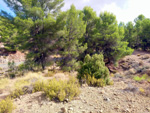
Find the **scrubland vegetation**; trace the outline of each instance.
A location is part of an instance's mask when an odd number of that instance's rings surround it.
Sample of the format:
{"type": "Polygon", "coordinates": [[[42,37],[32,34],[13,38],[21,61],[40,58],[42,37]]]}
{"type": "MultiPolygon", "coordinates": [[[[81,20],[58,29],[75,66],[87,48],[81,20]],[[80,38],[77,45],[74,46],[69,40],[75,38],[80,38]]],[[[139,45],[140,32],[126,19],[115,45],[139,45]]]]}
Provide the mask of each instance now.
{"type": "Polygon", "coordinates": [[[0,89],[4,89],[9,82],[10,80],[7,78],[3,78],[1,79],[0,80],[0,89]]]}
{"type": "Polygon", "coordinates": [[[12,100],[10,98],[6,98],[5,100],[0,101],[0,113],[12,113],[12,112],[15,107],[13,104],[12,100]]]}
{"type": "Polygon", "coordinates": [[[87,82],[88,85],[95,86],[100,86],[102,87],[106,85],[110,84],[109,75],[109,71],[107,67],[106,67],[104,62],[103,59],[103,55],[101,54],[97,55],[99,54],[96,54],[91,57],[90,55],[88,55],[86,56],[83,62],[81,62],[81,67],[78,71],[78,79],[83,82],[87,82]]]}
{"type": "MultiPolygon", "coordinates": [[[[64,4],[63,0],[53,0],[55,1],[47,0],[20,0],[22,1],[13,0],[15,1],[5,0],[5,2],[12,10],[15,14],[15,17],[12,16],[5,11],[1,11],[0,16],[0,42],[4,42],[5,48],[9,51],[23,51],[26,55],[26,61],[22,64],[16,67],[14,62],[9,62],[9,69],[6,75],[7,78],[0,79],[0,90],[6,87],[11,87],[10,97],[0,102],[0,113],[11,113],[14,107],[10,98],[15,98],[28,93],[33,93],[41,91],[51,100],[57,100],[61,102],[66,99],[71,100],[75,97],[79,95],[80,91],[79,89],[80,85],[87,83],[90,86],[98,87],[102,87],[106,85],[111,85],[114,83],[110,78],[110,74],[109,70],[104,64],[112,64],[117,67],[118,65],[118,61],[125,56],[133,53],[134,49],[140,49],[149,51],[150,46],[149,37],[150,19],[144,17],[144,15],[140,15],[135,19],[134,23],[130,22],[126,24],[122,23],[117,23],[116,16],[108,11],[103,12],[102,11],[98,17],[91,7],[84,7],[83,10],[77,10],[74,5],[71,5],[70,9],[66,11],[60,11],[64,4]],[[78,79],[72,77],[67,81],[53,79],[51,80],[47,80],[46,77],[51,77],[55,74],[54,70],[48,70],[48,73],[43,75],[40,73],[36,74],[32,72],[43,71],[45,68],[54,65],[60,66],[60,70],[68,72],[78,71],[77,77],[78,79]],[[60,58],[55,58],[52,62],[49,58],[50,55],[60,55],[60,58]],[[7,86],[10,82],[10,78],[17,78],[11,86],[7,86]],[[27,74],[30,70],[31,72],[27,74]]],[[[137,76],[132,79],[139,81],[149,79],[145,74],[141,77],[137,76]]],[[[142,89],[139,91],[144,92],[142,89]]]]}

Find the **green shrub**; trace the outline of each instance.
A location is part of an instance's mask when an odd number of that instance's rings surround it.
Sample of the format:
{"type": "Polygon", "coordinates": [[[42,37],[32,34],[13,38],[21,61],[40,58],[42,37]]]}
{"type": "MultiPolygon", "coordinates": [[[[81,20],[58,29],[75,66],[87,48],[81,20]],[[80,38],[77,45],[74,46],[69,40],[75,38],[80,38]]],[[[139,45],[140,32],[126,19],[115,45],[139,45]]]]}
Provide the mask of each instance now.
{"type": "Polygon", "coordinates": [[[26,65],[25,64],[21,64],[17,66],[19,72],[20,71],[24,71],[26,69],[26,65]]]}
{"type": "Polygon", "coordinates": [[[64,81],[60,80],[58,81],[55,79],[49,81],[44,87],[44,91],[47,97],[51,100],[58,99],[60,101],[64,101],[66,99],[72,100],[73,98],[73,97],[77,96],[80,92],[79,89],[79,85],[76,79],[74,78],[70,78],[70,80],[68,81],[64,81]]]}
{"type": "Polygon", "coordinates": [[[89,85],[96,86],[105,86],[107,84],[109,77],[109,71],[107,67],[106,67],[104,62],[103,55],[101,54],[96,54],[91,57],[90,55],[88,55],[86,56],[83,63],[82,61],[81,63],[81,67],[78,71],[78,79],[81,81],[85,80],[89,85]]]}
{"type": "Polygon", "coordinates": [[[10,62],[8,62],[8,70],[7,77],[14,78],[15,78],[17,74],[17,70],[16,65],[14,61],[10,62]]]}
{"type": "Polygon", "coordinates": [[[12,62],[8,62],[8,65],[9,69],[14,69],[15,67],[15,62],[13,60],[12,62]]]}
{"type": "Polygon", "coordinates": [[[133,79],[136,81],[148,80],[146,79],[148,79],[148,75],[147,74],[143,74],[145,75],[142,75],[142,77],[136,76],[135,75],[133,79]]]}
{"type": "Polygon", "coordinates": [[[6,100],[1,100],[0,103],[0,113],[12,113],[13,109],[15,108],[11,99],[9,98],[4,99],[6,100]]]}
{"type": "Polygon", "coordinates": [[[17,77],[16,76],[16,73],[14,72],[9,72],[8,75],[8,77],[13,78],[17,77]]]}
{"type": "Polygon", "coordinates": [[[114,84],[113,80],[107,79],[106,82],[107,85],[113,85],[114,84]]]}
{"type": "Polygon", "coordinates": [[[134,76],[133,80],[134,79],[136,81],[141,81],[142,79],[142,78],[138,76],[134,76]]]}
{"type": "Polygon", "coordinates": [[[7,76],[11,78],[19,77],[24,75],[24,73],[28,71],[26,67],[28,67],[24,64],[20,64],[19,66],[16,66],[14,61],[10,62],[8,62],[8,67],[9,67],[8,71],[7,76]]]}

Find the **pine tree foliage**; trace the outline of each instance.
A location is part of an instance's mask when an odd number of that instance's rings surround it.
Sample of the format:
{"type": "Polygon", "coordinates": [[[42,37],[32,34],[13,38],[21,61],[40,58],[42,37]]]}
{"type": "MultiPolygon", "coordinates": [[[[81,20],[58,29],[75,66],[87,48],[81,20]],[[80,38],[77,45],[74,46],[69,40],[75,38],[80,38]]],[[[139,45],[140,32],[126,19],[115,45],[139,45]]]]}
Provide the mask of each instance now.
{"type": "Polygon", "coordinates": [[[83,36],[85,32],[86,26],[85,22],[83,20],[83,13],[80,11],[76,10],[75,6],[73,4],[70,9],[66,12],[67,14],[65,21],[66,24],[65,25],[63,31],[64,29],[64,35],[61,37],[63,37],[61,41],[62,49],[63,51],[59,53],[63,56],[63,58],[61,62],[61,66],[62,66],[64,70],[68,70],[70,71],[76,69],[78,66],[78,58],[81,53],[83,53],[86,48],[86,44],[84,45],[83,46],[81,42],[80,44],[80,40],[83,36]]]}
{"type": "Polygon", "coordinates": [[[96,26],[96,31],[95,29],[94,34],[91,40],[92,40],[93,47],[92,45],[91,48],[87,48],[90,49],[92,48],[93,51],[90,51],[90,54],[95,54],[95,53],[99,54],[99,53],[103,52],[105,59],[108,59],[109,63],[111,61],[115,63],[116,62],[121,58],[125,56],[126,55],[130,54],[134,51],[131,49],[127,47],[128,43],[123,41],[122,41],[124,37],[124,29],[122,27],[118,27],[117,20],[116,22],[116,18],[112,13],[107,12],[101,13],[99,18],[97,19],[96,26]]]}
{"type": "Polygon", "coordinates": [[[85,21],[86,25],[86,32],[84,33],[84,37],[82,39],[82,43],[87,44],[88,47],[83,54],[80,55],[81,59],[82,59],[87,55],[85,54],[89,54],[93,53],[93,49],[96,45],[94,43],[94,37],[96,29],[97,18],[96,13],[96,11],[95,13],[91,7],[86,7],[88,6],[84,7],[83,11],[82,11],[84,15],[83,20],[85,21]]]}
{"type": "Polygon", "coordinates": [[[135,45],[134,37],[135,31],[135,30],[134,26],[132,22],[129,22],[125,25],[127,26],[123,26],[125,27],[125,35],[124,40],[128,42],[129,42],[129,46],[131,47],[135,45]]]}
{"type": "MultiPolygon", "coordinates": [[[[9,48],[13,49],[17,48],[22,50],[26,52],[26,61],[29,66],[41,66],[43,70],[47,64],[48,66],[48,59],[50,55],[59,54],[61,55],[61,60],[58,64],[65,70],[70,71],[75,70],[79,67],[79,61],[83,61],[84,57],[88,54],[92,55],[97,54],[103,53],[105,61],[108,60],[107,64],[111,62],[115,63],[121,58],[133,52],[133,50],[128,47],[128,41],[130,47],[136,46],[139,42],[141,44],[141,48],[144,43],[141,42],[148,41],[148,31],[145,36],[141,31],[144,30],[149,29],[149,26],[142,21],[148,22],[145,17],[141,15],[135,20],[136,24],[136,28],[130,23],[127,25],[118,25],[116,18],[116,16],[111,13],[107,12],[102,12],[98,18],[96,12],[90,7],[85,6],[83,10],[77,10],[73,4],[70,9],[64,12],[61,12],[61,9],[64,4],[62,0],[4,0],[7,5],[9,6],[16,15],[15,18],[3,11],[0,14],[0,34],[2,37],[1,41],[3,41],[9,48]],[[135,45],[132,43],[137,39],[137,43],[135,45]],[[139,31],[137,36],[135,31],[139,31]],[[145,37],[139,39],[140,37],[145,37]]],[[[147,48],[148,44],[143,46],[147,48]]]]}
{"type": "Polygon", "coordinates": [[[142,30],[141,37],[142,41],[141,44],[141,48],[144,50],[149,50],[150,48],[150,19],[144,19],[142,22],[142,30]]]}
{"type": "Polygon", "coordinates": [[[17,49],[16,40],[16,38],[18,30],[14,24],[13,25],[13,21],[8,19],[9,18],[3,17],[1,15],[0,20],[0,34],[1,38],[0,36],[0,42],[4,42],[5,48],[12,51],[17,49]]]}
{"type": "Polygon", "coordinates": [[[50,14],[54,14],[58,13],[63,5],[64,5],[63,0],[4,0],[4,1],[8,6],[9,7],[11,8],[16,15],[22,17],[22,18],[26,18],[30,17],[34,20],[38,18],[43,18],[41,17],[46,16],[50,14]]]}
{"type": "Polygon", "coordinates": [[[37,65],[41,65],[44,70],[46,63],[46,58],[52,53],[53,53],[55,45],[57,32],[59,27],[56,24],[56,20],[54,16],[58,14],[60,10],[60,9],[63,5],[63,0],[12,0],[5,0],[5,1],[9,7],[11,7],[17,16],[15,17],[14,22],[18,29],[17,43],[18,43],[20,48],[24,50],[28,51],[27,58],[27,59],[30,63],[31,61],[37,65]]]}
{"type": "Polygon", "coordinates": [[[134,21],[134,23],[129,22],[129,23],[126,24],[125,29],[125,37],[124,39],[129,42],[129,46],[136,49],[140,49],[149,51],[150,47],[149,44],[150,46],[150,40],[149,42],[150,38],[149,36],[150,34],[149,30],[150,26],[150,19],[145,17],[145,16],[141,14],[141,15],[138,16],[134,21]]]}

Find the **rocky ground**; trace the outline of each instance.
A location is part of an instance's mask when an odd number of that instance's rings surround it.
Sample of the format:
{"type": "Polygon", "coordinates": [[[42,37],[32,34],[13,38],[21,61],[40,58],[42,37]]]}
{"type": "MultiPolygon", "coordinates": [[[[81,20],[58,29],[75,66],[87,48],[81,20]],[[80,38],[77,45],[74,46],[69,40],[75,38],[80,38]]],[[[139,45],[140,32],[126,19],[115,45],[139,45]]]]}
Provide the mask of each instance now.
{"type": "Polygon", "coordinates": [[[133,54],[125,57],[120,60],[118,66],[119,67],[115,67],[112,65],[107,65],[110,71],[114,73],[119,76],[124,76],[133,77],[134,75],[143,76],[141,75],[146,74],[150,76],[150,54],[149,52],[137,51],[135,50],[133,54]]]}
{"type": "MultiPolygon", "coordinates": [[[[39,92],[31,94],[24,95],[14,100],[14,104],[16,105],[16,109],[12,112],[15,113],[150,113],[150,85],[149,81],[147,81],[143,80],[138,82],[132,79],[136,75],[141,76],[144,74],[148,74],[146,75],[150,76],[150,54],[146,52],[134,51],[133,55],[127,56],[119,61],[119,65],[117,68],[111,67],[110,68],[113,72],[117,72],[113,75],[112,79],[114,80],[114,85],[108,86],[101,88],[94,87],[90,87],[86,85],[81,86],[81,94],[72,101],[70,102],[57,102],[49,101],[42,92],[39,92]]],[[[53,76],[57,79],[67,79],[68,77],[69,76],[63,73],[58,73],[53,76]]],[[[1,93],[0,97],[4,95],[2,94],[1,93]]],[[[51,78],[46,78],[49,79],[51,78]]]]}
{"type": "Polygon", "coordinates": [[[13,52],[8,54],[9,53],[1,55],[0,53],[0,68],[4,70],[8,69],[8,62],[10,62],[14,61],[16,66],[17,65],[18,65],[24,62],[25,60],[25,54],[20,52],[21,51],[15,51],[17,52],[13,52]]]}
{"type": "Polygon", "coordinates": [[[48,101],[42,93],[43,92],[40,92],[23,96],[22,95],[20,99],[15,99],[14,102],[15,103],[17,107],[14,111],[13,113],[150,113],[150,100],[149,102],[150,97],[148,97],[141,94],[144,92],[140,92],[138,87],[135,87],[136,82],[130,79],[116,78],[114,78],[114,85],[111,86],[107,86],[103,88],[96,88],[92,87],[84,86],[81,87],[81,93],[79,97],[77,97],[72,101],[67,103],[63,103],[48,101]]]}
{"type": "Polygon", "coordinates": [[[119,66],[123,73],[121,74],[128,75],[141,75],[146,74],[150,75],[150,54],[146,54],[142,55],[140,54],[136,54],[138,55],[133,55],[127,56],[120,61],[120,66],[119,66]]]}

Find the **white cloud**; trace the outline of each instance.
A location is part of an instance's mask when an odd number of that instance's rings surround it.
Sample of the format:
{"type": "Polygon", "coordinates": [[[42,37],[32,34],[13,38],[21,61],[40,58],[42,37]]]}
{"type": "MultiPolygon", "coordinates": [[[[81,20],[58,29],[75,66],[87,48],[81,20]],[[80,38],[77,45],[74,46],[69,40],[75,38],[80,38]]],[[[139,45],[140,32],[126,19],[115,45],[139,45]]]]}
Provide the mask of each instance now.
{"type": "MultiPolygon", "coordinates": [[[[142,14],[148,18],[150,18],[150,8],[149,3],[150,5],[150,0],[64,0],[65,4],[65,6],[61,9],[64,11],[70,8],[70,7],[73,3],[76,7],[76,8],[81,10],[86,6],[91,6],[97,13],[98,16],[102,11],[107,11],[111,12],[116,15],[118,22],[122,22],[120,21],[127,23],[129,21],[133,21],[138,15],[142,14]]],[[[2,0],[0,0],[0,9],[2,9],[8,11],[10,14],[11,12],[11,11],[2,0]]]]}
{"type": "Polygon", "coordinates": [[[89,2],[91,0],[82,0],[85,2],[89,2]]]}
{"type": "Polygon", "coordinates": [[[119,6],[118,7],[114,1],[113,3],[104,5],[104,6],[101,11],[108,11],[114,13],[116,15],[118,22],[122,21],[123,22],[128,23],[126,22],[133,21],[138,15],[142,14],[147,17],[150,18],[150,12],[149,14],[150,10],[149,5],[149,0],[128,0],[124,6],[125,7],[121,8],[119,6]]]}

